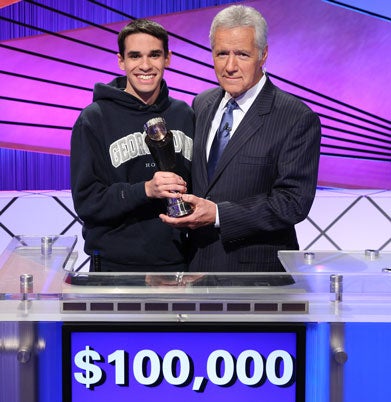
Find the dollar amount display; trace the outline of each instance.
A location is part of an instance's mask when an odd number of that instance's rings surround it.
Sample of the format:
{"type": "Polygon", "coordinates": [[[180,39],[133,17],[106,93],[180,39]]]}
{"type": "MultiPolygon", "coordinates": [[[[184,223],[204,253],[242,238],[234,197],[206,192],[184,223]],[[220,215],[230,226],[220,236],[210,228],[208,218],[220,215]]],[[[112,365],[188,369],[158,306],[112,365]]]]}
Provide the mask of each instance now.
{"type": "Polygon", "coordinates": [[[76,381],[84,387],[91,390],[109,381],[120,387],[126,386],[131,387],[132,383],[148,387],[154,387],[160,385],[163,381],[175,387],[189,387],[196,392],[203,392],[208,382],[220,387],[229,387],[238,382],[249,387],[260,387],[267,382],[279,387],[284,387],[295,381],[295,374],[294,359],[287,351],[279,349],[271,351],[266,357],[254,349],[244,350],[235,356],[227,350],[219,349],[212,351],[208,356],[203,367],[196,367],[191,356],[183,350],[173,349],[162,355],[150,349],[142,349],[132,356],[126,351],[121,349],[104,356],[90,346],[86,346],[84,350],[79,350],[74,356],[74,363],[77,368],[73,374],[76,381]],[[205,374],[200,376],[194,375],[198,370],[205,374]]]}

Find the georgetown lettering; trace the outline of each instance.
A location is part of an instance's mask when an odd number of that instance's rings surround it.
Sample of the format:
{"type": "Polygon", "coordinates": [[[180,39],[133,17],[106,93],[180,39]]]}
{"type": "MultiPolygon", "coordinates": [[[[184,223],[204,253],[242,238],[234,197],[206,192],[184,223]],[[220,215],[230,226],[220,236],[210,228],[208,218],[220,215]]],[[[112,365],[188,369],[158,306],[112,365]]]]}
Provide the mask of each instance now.
{"type": "MultiPolygon", "coordinates": [[[[150,152],[144,140],[146,135],[145,133],[137,132],[121,138],[110,145],[109,151],[112,164],[115,168],[130,160],[150,153],[150,152]]],[[[191,162],[192,158],[193,140],[187,136],[181,130],[171,130],[173,136],[175,151],[177,153],[182,153],[183,157],[191,162]]]]}

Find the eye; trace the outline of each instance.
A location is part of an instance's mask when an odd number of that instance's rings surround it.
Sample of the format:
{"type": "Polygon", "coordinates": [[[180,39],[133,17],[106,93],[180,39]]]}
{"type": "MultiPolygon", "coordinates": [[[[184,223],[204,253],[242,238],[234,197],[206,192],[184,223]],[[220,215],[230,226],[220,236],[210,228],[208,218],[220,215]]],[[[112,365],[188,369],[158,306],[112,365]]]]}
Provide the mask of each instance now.
{"type": "Polygon", "coordinates": [[[219,51],[215,53],[216,57],[221,58],[227,57],[229,54],[229,52],[225,51],[219,51]]]}
{"type": "Polygon", "coordinates": [[[160,58],[162,56],[162,52],[158,51],[153,51],[155,52],[151,52],[150,57],[156,59],[160,58]]]}
{"type": "Polygon", "coordinates": [[[142,56],[138,53],[136,52],[134,53],[130,53],[128,54],[128,58],[129,58],[134,60],[139,58],[142,56]]]}
{"type": "Polygon", "coordinates": [[[235,53],[238,58],[242,60],[246,60],[251,57],[250,56],[248,53],[244,52],[239,52],[235,53]]]}

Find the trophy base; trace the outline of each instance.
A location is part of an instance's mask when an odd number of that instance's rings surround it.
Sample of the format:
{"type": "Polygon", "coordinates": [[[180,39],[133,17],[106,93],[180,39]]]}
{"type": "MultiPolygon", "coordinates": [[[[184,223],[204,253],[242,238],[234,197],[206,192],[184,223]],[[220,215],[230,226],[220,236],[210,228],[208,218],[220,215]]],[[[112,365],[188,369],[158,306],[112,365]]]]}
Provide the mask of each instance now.
{"type": "Polygon", "coordinates": [[[177,199],[170,198],[168,201],[167,211],[167,215],[171,217],[181,217],[189,215],[193,212],[193,210],[190,204],[183,201],[181,198],[177,199]]]}

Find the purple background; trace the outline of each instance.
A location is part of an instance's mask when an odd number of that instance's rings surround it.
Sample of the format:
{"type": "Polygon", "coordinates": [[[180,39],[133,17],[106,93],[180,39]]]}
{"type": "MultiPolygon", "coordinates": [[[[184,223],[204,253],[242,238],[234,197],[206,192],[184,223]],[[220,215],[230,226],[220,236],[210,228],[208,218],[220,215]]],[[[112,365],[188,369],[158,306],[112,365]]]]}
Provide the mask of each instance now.
{"type": "MultiPolygon", "coordinates": [[[[391,77],[391,34],[390,19],[378,18],[319,0],[260,0],[243,2],[253,6],[263,13],[269,25],[269,54],[266,67],[274,83],[302,98],[320,115],[322,122],[322,154],[320,164],[319,185],[343,187],[391,188],[391,99],[389,92],[391,77]]],[[[81,109],[91,101],[94,82],[107,82],[121,73],[116,62],[116,34],[94,27],[60,30],[61,35],[83,41],[83,44],[37,32],[34,36],[0,42],[0,102],[0,121],[1,190],[42,188],[59,189],[69,188],[69,174],[68,159],[71,128],[81,109]],[[41,156],[33,159],[28,156],[6,152],[11,149],[39,152],[41,156]],[[29,180],[18,178],[25,172],[29,180]]],[[[131,10],[120,1],[105,1],[126,13],[139,17],[146,15],[164,25],[169,32],[188,40],[183,41],[171,36],[170,47],[174,52],[170,71],[165,72],[171,95],[190,103],[196,93],[216,84],[208,41],[208,30],[213,17],[223,6],[212,7],[164,14],[176,10],[168,7],[168,2],[162,2],[167,8],[142,8],[131,10]],[[194,60],[189,60],[179,56],[184,55],[194,60]],[[153,16],[155,12],[163,15],[153,16]]],[[[42,28],[51,25],[57,14],[22,2],[19,7],[30,7],[40,17],[33,23],[42,28]]],[[[101,9],[85,0],[77,3],[90,21],[106,22],[101,9]]],[[[118,31],[130,20],[122,16],[119,21],[105,25],[111,30],[118,31]]],[[[57,9],[75,3],[46,0],[41,3],[57,4],[57,9]]],[[[0,20],[3,30],[11,24],[0,20]]],[[[18,20],[28,22],[27,14],[18,20]]],[[[7,8],[0,11],[6,15],[7,8]]]]}
{"type": "Polygon", "coordinates": [[[267,381],[259,387],[251,387],[241,384],[238,380],[231,387],[220,387],[208,382],[203,392],[198,393],[192,390],[192,383],[185,387],[176,387],[167,383],[164,379],[161,384],[155,387],[148,387],[138,384],[135,380],[132,373],[133,359],[137,352],[144,349],[151,349],[163,357],[169,350],[176,349],[184,350],[194,361],[194,376],[200,376],[207,377],[206,370],[206,362],[211,352],[218,349],[226,350],[236,357],[243,351],[249,349],[256,350],[266,358],[274,350],[281,349],[286,351],[296,358],[296,337],[295,333],[206,332],[130,332],[126,333],[116,332],[77,332],[72,334],[71,358],[72,362],[76,353],[85,349],[87,345],[103,356],[106,362],[95,362],[108,374],[105,383],[97,387],[92,391],[73,379],[73,373],[83,371],[76,366],[72,364],[73,396],[72,402],[93,402],[107,400],[113,400],[120,402],[131,399],[137,401],[147,402],[160,400],[174,402],[193,402],[202,401],[227,402],[248,402],[258,400],[262,400],[270,402],[291,402],[296,401],[296,383],[287,387],[278,387],[267,381]],[[115,386],[114,373],[114,367],[107,362],[107,356],[117,350],[124,350],[129,352],[129,386],[115,386]]]}

